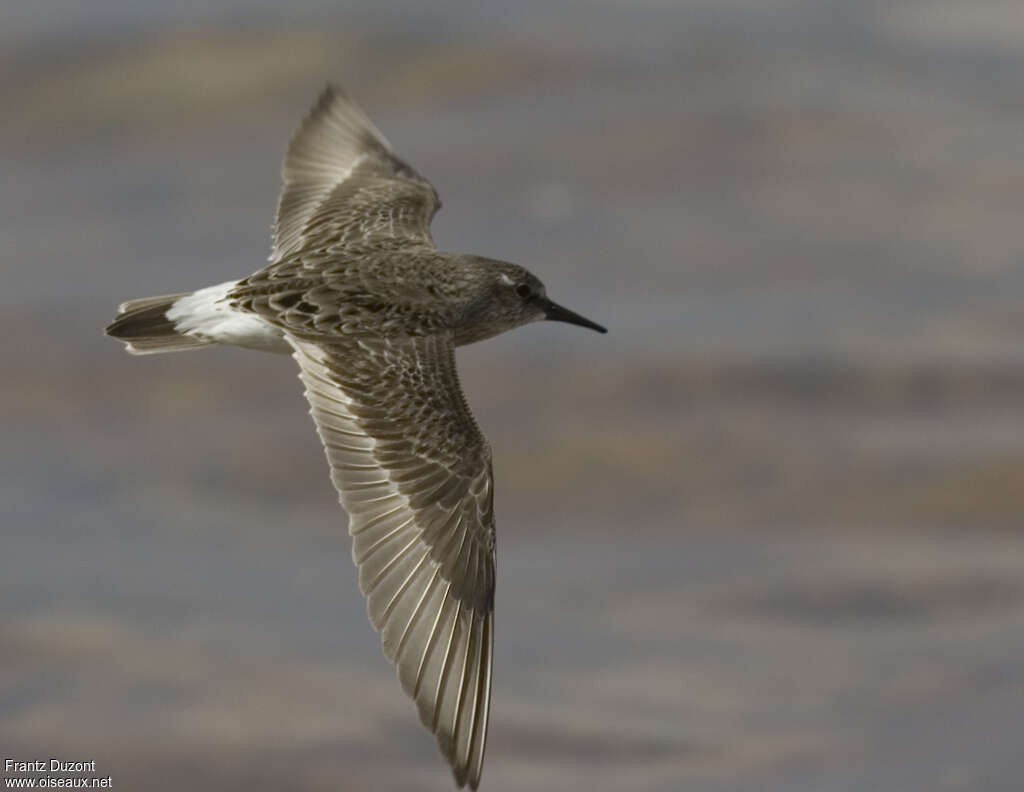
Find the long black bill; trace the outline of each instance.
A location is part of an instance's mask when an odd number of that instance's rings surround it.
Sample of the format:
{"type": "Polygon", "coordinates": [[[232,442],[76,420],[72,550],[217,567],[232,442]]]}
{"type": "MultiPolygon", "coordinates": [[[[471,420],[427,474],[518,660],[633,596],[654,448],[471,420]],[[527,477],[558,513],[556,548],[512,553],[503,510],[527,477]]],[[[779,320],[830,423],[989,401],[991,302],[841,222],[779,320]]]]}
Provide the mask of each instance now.
{"type": "Polygon", "coordinates": [[[549,299],[543,298],[542,303],[546,319],[551,320],[564,322],[588,328],[601,333],[607,333],[606,328],[574,312],[555,303],[549,299]]]}

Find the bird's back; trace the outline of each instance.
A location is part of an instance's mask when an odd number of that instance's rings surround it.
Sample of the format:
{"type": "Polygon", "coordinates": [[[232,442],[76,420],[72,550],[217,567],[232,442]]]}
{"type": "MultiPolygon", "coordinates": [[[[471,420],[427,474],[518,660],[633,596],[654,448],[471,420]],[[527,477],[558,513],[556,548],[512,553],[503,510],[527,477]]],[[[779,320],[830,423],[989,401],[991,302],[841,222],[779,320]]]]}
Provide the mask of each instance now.
{"type": "Polygon", "coordinates": [[[370,336],[377,337],[422,336],[456,331],[474,281],[461,259],[465,258],[426,246],[395,243],[354,248],[322,254],[317,251],[302,251],[281,262],[275,262],[240,282],[228,297],[236,309],[251,312],[286,331],[305,336],[370,336]]]}

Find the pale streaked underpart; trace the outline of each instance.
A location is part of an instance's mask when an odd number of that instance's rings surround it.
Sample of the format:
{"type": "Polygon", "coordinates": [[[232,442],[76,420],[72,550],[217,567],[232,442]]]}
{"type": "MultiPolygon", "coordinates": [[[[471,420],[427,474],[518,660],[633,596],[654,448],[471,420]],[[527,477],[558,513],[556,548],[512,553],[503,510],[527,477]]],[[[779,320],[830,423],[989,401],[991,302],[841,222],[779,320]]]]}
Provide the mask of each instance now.
{"type": "Polygon", "coordinates": [[[293,353],[349,524],[360,585],[387,658],[396,665],[403,689],[415,700],[422,722],[436,737],[459,785],[477,789],[482,771],[490,705],[495,567],[495,536],[490,448],[467,407],[456,373],[453,348],[544,318],[605,330],[548,299],[542,282],[519,265],[475,256],[444,253],[435,248],[428,225],[441,204],[431,184],[398,157],[368,119],[342,92],[328,87],[292,139],[286,155],[270,264],[247,278],[187,293],[125,302],[107,331],[139,354],[183,350],[219,343],[293,353]]]}

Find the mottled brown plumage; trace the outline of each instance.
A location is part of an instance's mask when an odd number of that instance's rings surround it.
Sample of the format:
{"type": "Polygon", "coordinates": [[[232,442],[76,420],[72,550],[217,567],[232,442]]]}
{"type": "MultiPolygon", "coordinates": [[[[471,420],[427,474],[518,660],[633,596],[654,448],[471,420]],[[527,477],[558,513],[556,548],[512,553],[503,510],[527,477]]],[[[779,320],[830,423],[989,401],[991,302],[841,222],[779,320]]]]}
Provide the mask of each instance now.
{"type": "Polygon", "coordinates": [[[459,785],[477,788],[482,770],[490,702],[495,574],[495,538],[491,452],[464,399],[455,368],[454,349],[544,317],[604,329],[548,300],[542,282],[518,265],[476,256],[451,254],[436,250],[428,225],[441,204],[431,184],[398,157],[369,120],[343,93],[328,87],[291,140],[286,154],[270,264],[247,278],[195,292],[126,302],[106,332],[127,342],[132,353],[152,353],[223,343],[293,353],[349,524],[360,585],[387,658],[396,664],[403,689],[415,700],[423,724],[434,733],[459,785]]]}

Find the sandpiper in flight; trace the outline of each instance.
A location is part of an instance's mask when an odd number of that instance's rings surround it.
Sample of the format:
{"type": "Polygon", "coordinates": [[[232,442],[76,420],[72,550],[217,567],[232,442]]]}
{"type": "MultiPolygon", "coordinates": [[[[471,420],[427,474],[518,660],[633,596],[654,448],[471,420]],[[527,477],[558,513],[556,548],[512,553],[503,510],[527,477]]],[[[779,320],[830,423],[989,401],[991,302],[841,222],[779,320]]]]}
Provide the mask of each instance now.
{"type": "Polygon", "coordinates": [[[521,266],[478,256],[443,253],[435,247],[428,226],[442,203],[430,183],[400,158],[364,114],[342,91],[328,87],[290,141],[286,155],[269,265],[246,278],[186,293],[128,301],[105,331],[139,355],[225,344],[293,354],[341,502],[348,514],[360,587],[367,599],[369,616],[407,694],[415,700],[422,723],[434,734],[459,786],[478,788],[488,726],[492,664],[495,545],[491,451],[468,408],[456,374],[453,349],[540,319],[558,320],[605,332],[604,328],[549,300],[542,282],[521,266]]]}

